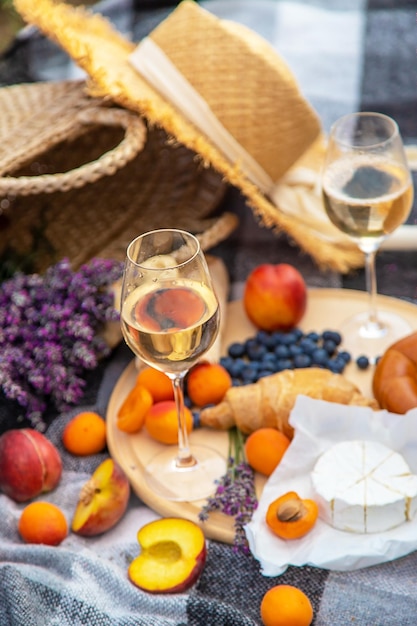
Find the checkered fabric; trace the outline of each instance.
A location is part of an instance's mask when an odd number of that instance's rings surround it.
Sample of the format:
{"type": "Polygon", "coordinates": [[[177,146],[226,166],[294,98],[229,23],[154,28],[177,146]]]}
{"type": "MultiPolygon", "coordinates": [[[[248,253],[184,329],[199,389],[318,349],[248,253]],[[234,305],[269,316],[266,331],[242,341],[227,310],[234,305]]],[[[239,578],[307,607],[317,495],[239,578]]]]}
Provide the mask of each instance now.
{"type": "MultiPolygon", "coordinates": [[[[137,553],[136,530],[157,515],[132,495],[128,512],[118,526],[101,537],[85,539],[71,535],[57,548],[24,545],[15,530],[22,507],[0,494],[0,626],[130,626],[260,626],[259,606],[263,595],[272,586],[283,583],[296,585],[307,593],[314,607],[314,626],[414,626],[417,622],[417,555],[413,553],[396,561],[347,573],[331,572],[309,566],[288,568],[279,578],[264,577],[255,558],[235,553],[230,546],[209,540],[207,564],[200,579],[188,593],[169,596],[151,596],[136,589],[127,579],[127,565],[137,553]]],[[[355,110],[377,110],[391,115],[397,120],[406,143],[417,143],[416,0],[259,0],[206,0],[200,4],[220,17],[239,21],[259,32],[286,58],[307,98],[317,110],[327,131],[336,117],[355,110]]],[[[261,262],[289,262],[299,267],[310,286],[355,287],[364,285],[361,271],[345,278],[330,272],[321,272],[289,242],[259,227],[238,193],[232,188],[224,201],[240,215],[241,225],[229,240],[213,251],[226,259],[236,295],[248,271],[261,262]]],[[[82,485],[107,454],[76,461],[62,449],[60,441],[63,428],[75,413],[88,408],[104,414],[112,387],[132,357],[124,344],[93,375],[82,405],[53,419],[46,435],[61,449],[65,471],[60,486],[45,498],[59,505],[70,519],[73,503],[82,485]]],[[[80,77],[80,71],[54,46],[31,28],[24,29],[0,61],[0,85],[80,77]]],[[[121,31],[137,42],[173,9],[169,2],[117,0],[104,0],[95,7],[110,18],[121,31]]],[[[417,297],[416,265],[417,252],[381,252],[378,263],[380,292],[414,301],[417,297]]],[[[17,424],[15,414],[6,406],[0,405],[0,432],[17,424]]],[[[415,206],[408,223],[416,223],[417,211],[415,206]]]]}

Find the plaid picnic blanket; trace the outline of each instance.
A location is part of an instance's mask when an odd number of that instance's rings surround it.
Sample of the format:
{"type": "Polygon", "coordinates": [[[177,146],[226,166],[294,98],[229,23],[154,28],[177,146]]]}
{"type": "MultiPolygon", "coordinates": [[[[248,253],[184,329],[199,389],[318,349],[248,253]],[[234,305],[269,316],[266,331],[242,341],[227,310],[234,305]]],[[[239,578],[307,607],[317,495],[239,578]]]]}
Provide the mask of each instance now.
{"type": "MultiPolygon", "coordinates": [[[[255,558],[234,552],[230,546],[209,540],[207,564],[200,579],[188,593],[169,596],[149,596],[127,581],[127,564],[137,553],[136,533],[140,525],[158,516],[133,495],[126,515],[117,527],[100,537],[84,539],[71,534],[58,548],[23,545],[15,528],[23,506],[0,494],[0,626],[86,625],[91,626],[260,626],[259,606],[264,592],[275,584],[294,584],[306,592],[314,607],[314,626],[345,626],[350,623],[365,626],[415,626],[417,610],[417,555],[413,553],[394,562],[346,573],[332,572],[308,566],[288,568],[280,577],[264,577],[255,558]]],[[[417,116],[416,9],[415,0],[316,0],[280,1],[208,0],[200,4],[221,17],[239,21],[259,32],[281,52],[297,77],[304,92],[318,112],[326,129],[338,116],[358,109],[377,110],[395,116],[407,143],[417,142],[417,116]]],[[[291,245],[258,227],[237,193],[232,189],[226,200],[241,216],[241,225],[231,239],[216,250],[228,263],[234,289],[259,262],[289,262],[299,266],[310,286],[357,286],[363,278],[361,273],[342,278],[332,273],[318,273],[316,268],[291,245]]],[[[76,412],[92,409],[104,414],[113,385],[133,356],[123,344],[92,375],[82,405],[54,418],[46,434],[61,450],[65,471],[59,487],[46,497],[71,517],[72,504],[82,485],[107,454],[76,460],[63,450],[60,441],[63,427],[76,412]]],[[[22,31],[10,49],[0,59],[0,85],[30,81],[75,78],[81,75],[62,53],[30,27],[22,31]]],[[[110,17],[119,29],[136,41],[145,35],[172,9],[169,2],[118,0],[103,0],[95,8],[110,17]]],[[[381,291],[412,300],[416,297],[415,280],[416,254],[383,253],[379,270],[381,291]]],[[[15,425],[14,414],[0,404],[0,432],[15,425]]],[[[410,220],[415,223],[415,209],[410,220]]]]}

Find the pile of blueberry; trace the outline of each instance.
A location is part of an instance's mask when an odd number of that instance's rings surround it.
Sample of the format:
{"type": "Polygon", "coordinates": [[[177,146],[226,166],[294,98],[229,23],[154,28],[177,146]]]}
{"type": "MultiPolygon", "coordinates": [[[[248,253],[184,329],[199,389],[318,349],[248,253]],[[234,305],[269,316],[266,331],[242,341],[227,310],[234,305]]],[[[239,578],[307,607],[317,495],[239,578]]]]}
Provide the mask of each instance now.
{"type": "MultiPolygon", "coordinates": [[[[343,373],[346,366],[351,360],[350,353],[340,349],[342,338],[338,331],[326,330],[322,333],[312,332],[304,333],[300,328],[294,328],[287,332],[279,331],[270,332],[259,330],[256,335],[242,342],[235,342],[229,345],[227,355],[221,358],[220,362],[230,374],[234,385],[243,385],[253,383],[263,377],[288,369],[315,367],[325,368],[335,373],[343,373]]],[[[366,369],[369,365],[369,360],[364,356],[357,359],[356,364],[361,369],[366,369]]]]}

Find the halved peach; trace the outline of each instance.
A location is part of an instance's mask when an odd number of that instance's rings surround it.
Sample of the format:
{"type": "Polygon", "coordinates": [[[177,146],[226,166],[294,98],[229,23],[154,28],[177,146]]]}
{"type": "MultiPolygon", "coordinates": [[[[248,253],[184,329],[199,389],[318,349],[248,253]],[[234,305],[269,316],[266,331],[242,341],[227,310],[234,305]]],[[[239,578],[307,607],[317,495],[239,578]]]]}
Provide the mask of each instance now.
{"type": "Polygon", "coordinates": [[[84,485],[81,490],[78,503],[72,520],[71,529],[74,533],[85,536],[94,536],[105,532],[114,526],[122,517],[126,510],[130,494],[130,484],[122,469],[113,459],[109,458],[99,465],[90,478],[84,485]]]}
{"type": "Polygon", "coordinates": [[[206,544],[203,532],[197,524],[188,520],[177,518],[163,518],[144,525],[137,533],[137,537],[141,550],[140,554],[131,563],[128,569],[128,575],[131,582],[141,589],[151,593],[177,593],[185,591],[196,582],[203,570],[206,559],[206,544]]]}

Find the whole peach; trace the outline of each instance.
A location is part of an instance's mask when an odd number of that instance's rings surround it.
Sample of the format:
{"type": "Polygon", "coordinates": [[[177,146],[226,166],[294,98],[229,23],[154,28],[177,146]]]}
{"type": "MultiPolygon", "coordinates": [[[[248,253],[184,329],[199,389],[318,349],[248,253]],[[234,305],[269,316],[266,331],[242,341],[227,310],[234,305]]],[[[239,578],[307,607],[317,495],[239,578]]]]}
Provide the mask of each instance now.
{"type": "Polygon", "coordinates": [[[62,460],[56,447],[41,433],[33,429],[27,428],[25,429],[12,429],[0,435],[0,490],[17,502],[23,502],[31,499],[42,493],[52,491],[57,485],[62,475],[62,460]]]}
{"type": "Polygon", "coordinates": [[[305,313],[307,302],[307,290],[305,282],[299,271],[294,267],[288,264],[283,263],[278,265],[268,264],[262,264],[255,268],[249,275],[245,283],[243,302],[245,311],[249,319],[257,328],[268,331],[281,330],[288,330],[297,325],[305,313]]]}

